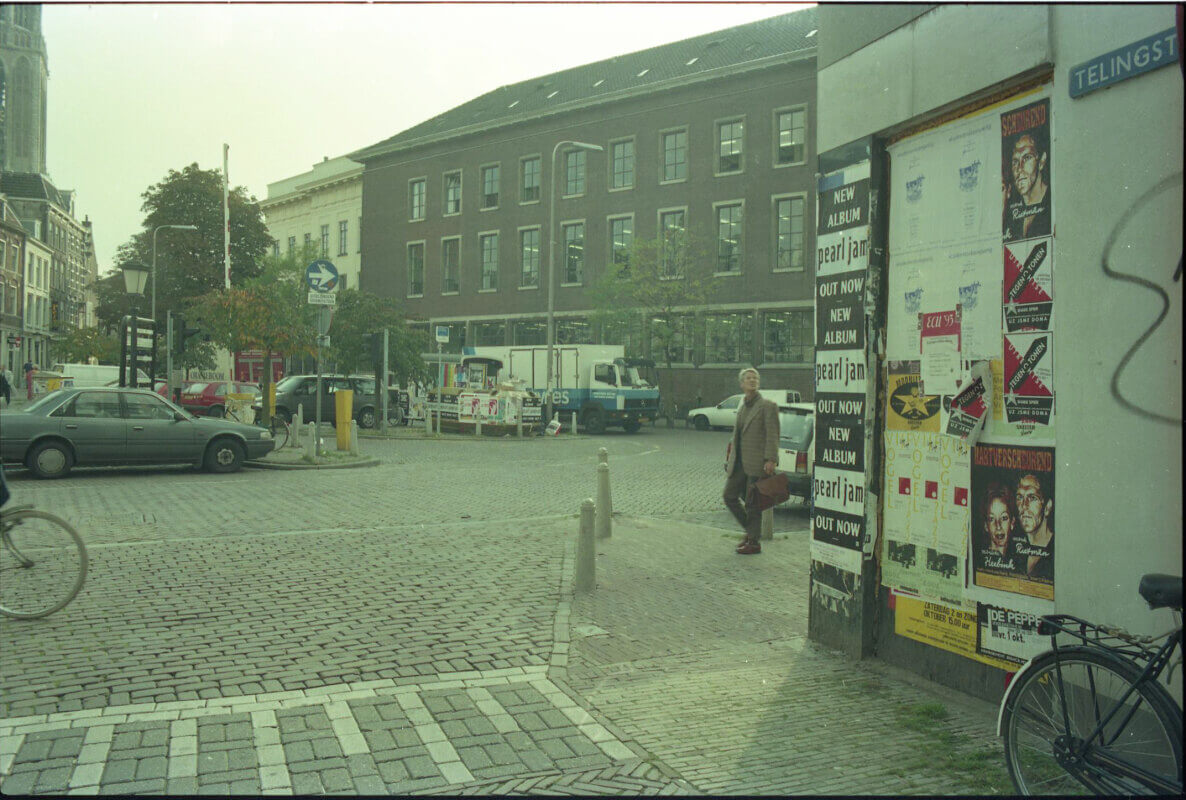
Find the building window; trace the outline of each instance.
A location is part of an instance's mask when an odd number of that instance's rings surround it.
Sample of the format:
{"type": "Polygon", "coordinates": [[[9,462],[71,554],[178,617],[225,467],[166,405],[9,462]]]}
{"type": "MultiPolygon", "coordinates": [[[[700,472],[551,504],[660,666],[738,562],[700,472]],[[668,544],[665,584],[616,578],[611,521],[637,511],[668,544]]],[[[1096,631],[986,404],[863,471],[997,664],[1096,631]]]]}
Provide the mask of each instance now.
{"type": "Polygon", "coordinates": [[[409,217],[410,221],[423,220],[426,216],[426,179],[422,178],[409,181],[409,208],[410,212],[409,217]]]}
{"type": "Polygon", "coordinates": [[[601,334],[601,343],[608,344],[623,345],[627,357],[637,357],[642,355],[642,316],[635,315],[624,319],[616,319],[608,321],[604,324],[601,334]]]}
{"type": "Polygon", "coordinates": [[[327,258],[329,254],[329,224],[321,225],[320,234],[320,250],[322,258],[327,258]]]}
{"type": "Polygon", "coordinates": [[[612,189],[621,189],[633,187],[634,182],[634,168],[635,160],[633,139],[613,143],[611,147],[611,181],[610,185],[612,189]]]}
{"type": "Polygon", "coordinates": [[[663,318],[652,318],[650,326],[650,351],[654,360],[658,362],[683,363],[693,363],[694,319],[691,315],[676,315],[669,321],[663,318]]]}
{"type": "Polygon", "coordinates": [[[454,294],[459,293],[459,276],[460,248],[461,242],[459,238],[443,239],[442,244],[442,294],[454,294]]]}
{"type": "Polygon", "coordinates": [[[287,251],[290,255],[295,252],[296,240],[296,236],[289,236],[287,239],[287,251]]]}
{"type": "Polygon", "coordinates": [[[804,248],[805,242],[804,225],[805,199],[801,196],[775,198],[776,233],[774,270],[778,271],[787,270],[799,271],[804,269],[804,248]]]}
{"type": "Polygon", "coordinates": [[[521,275],[520,282],[520,288],[535,288],[539,286],[541,252],[540,247],[540,228],[520,230],[521,275]]]}
{"type": "Polygon", "coordinates": [[[498,207],[500,190],[500,166],[496,164],[481,168],[482,196],[482,209],[489,209],[498,207]]]}
{"type": "Polygon", "coordinates": [[[312,240],[311,233],[304,233],[304,245],[307,247],[312,244],[312,240]]]}
{"type": "Polygon", "coordinates": [[[479,234],[481,266],[481,290],[496,290],[498,286],[498,233],[479,234]]]}
{"type": "Polygon", "coordinates": [[[460,171],[450,172],[444,175],[444,189],[445,207],[444,214],[449,215],[461,213],[461,205],[462,176],[460,171]]]}
{"type": "Polygon", "coordinates": [[[281,249],[280,245],[279,240],[275,240],[273,243],[272,253],[274,257],[279,257],[281,253],[281,249]]]}
{"type": "Polygon", "coordinates": [[[584,223],[577,222],[562,225],[562,232],[565,258],[562,284],[581,284],[583,279],[584,251],[584,223]]]}
{"type": "Polygon", "coordinates": [[[663,133],[661,150],[663,154],[662,177],[662,182],[685,180],[687,175],[688,143],[686,129],[663,133]]]}
{"type": "Polygon", "coordinates": [[[561,345],[589,344],[593,343],[593,327],[587,320],[579,318],[556,320],[555,344],[561,345]]]}
{"type": "Polygon", "coordinates": [[[358,221],[358,252],[361,253],[362,247],[362,216],[359,216],[358,221]]]}
{"type": "Polygon", "coordinates": [[[742,170],[743,142],[743,120],[732,120],[721,123],[717,126],[718,136],[718,157],[717,172],[720,174],[738,172],[742,170]]]}
{"type": "Polygon", "coordinates": [[[663,277],[678,277],[681,273],[679,254],[686,225],[686,211],[682,209],[673,210],[660,212],[660,221],[659,228],[664,241],[662,271],[663,277]]]}
{"type": "Polygon", "coordinates": [[[811,363],[814,359],[813,309],[807,309],[765,312],[763,316],[763,363],[811,363]]]}
{"type": "Polygon", "coordinates": [[[547,331],[546,321],[536,320],[521,320],[514,323],[512,333],[513,340],[512,344],[516,346],[546,345],[547,331]]]}
{"type": "Polygon", "coordinates": [[[777,130],[775,160],[775,165],[778,166],[804,163],[806,159],[806,138],[807,116],[806,105],[776,112],[776,122],[777,130]]]}
{"type": "Polygon", "coordinates": [[[338,256],[346,256],[348,253],[348,222],[345,220],[339,220],[339,241],[338,256]]]}
{"type": "Polygon", "coordinates": [[[751,363],[752,352],[752,315],[748,313],[705,315],[705,361],[711,363],[724,363],[728,364],[751,363]]]}
{"type": "Polygon", "coordinates": [[[506,341],[506,324],[503,320],[493,322],[475,322],[472,326],[475,346],[504,346],[506,341]]]}
{"type": "Polygon", "coordinates": [[[414,297],[423,296],[424,284],[424,242],[408,243],[407,251],[408,297],[414,297]]]}
{"type": "Polygon", "coordinates": [[[740,203],[717,206],[718,226],[718,249],[716,271],[722,273],[740,272],[742,255],[742,226],[743,208],[740,203]]]}
{"type": "Polygon", "coordinates": [[[565,153],[565,185],[564,196],[582,195],[585,191],[586,153],[583,149],[565,153]]]}
{"type": "Polygon", "coordinates": [[[539,156],[534,156],[521,159],[521,203],[538,202],[540,198],[540,189],[541,183],[540,176],[541,160],[539,156]]]}
{"type": "Polygon", "coordinates": [[[620,272],[629,269],[629,252],[633,239],[633,217],[618,217],[610,219],[610,241],[612,263],[620,272]]]}

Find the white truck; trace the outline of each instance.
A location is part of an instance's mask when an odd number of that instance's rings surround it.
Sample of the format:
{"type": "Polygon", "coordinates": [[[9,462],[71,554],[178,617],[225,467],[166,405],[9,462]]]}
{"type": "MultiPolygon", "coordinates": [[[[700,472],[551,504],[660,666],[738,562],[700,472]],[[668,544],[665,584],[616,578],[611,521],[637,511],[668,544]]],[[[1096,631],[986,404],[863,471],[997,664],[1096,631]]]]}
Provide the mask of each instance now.
{"type": "MultiPolygon", "coordinates": [[[[627,366],[622,345],[583,345],[554,346],[552,405],[554,412],[560,412],[562,422],[567,422],[571,413],[577,412],[579,424],[592,434],[600,434],[609,426],[621,426],[628,433],[637,432],[643,423],[654,419],[659,409],[659,390],[641,378],[636,367],[627,366]]],[[[467,357],[493,358],[503,362],[499,380],[519,379],[547,404],[547,346],[465,347],[462,356],[463,368],[467,357]]]]}

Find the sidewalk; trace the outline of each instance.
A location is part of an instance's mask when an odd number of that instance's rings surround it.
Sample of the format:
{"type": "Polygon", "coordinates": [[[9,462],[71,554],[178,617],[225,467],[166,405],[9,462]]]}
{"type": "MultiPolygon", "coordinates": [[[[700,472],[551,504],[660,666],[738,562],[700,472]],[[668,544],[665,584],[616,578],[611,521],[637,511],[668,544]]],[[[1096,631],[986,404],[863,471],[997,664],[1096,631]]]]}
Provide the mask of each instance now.
{"type": "MultiPolygon", "coordinates": [[[[854,664],[806,642],[807,534],[778,534],[758,557],[733,554],[738,536],[726,529],[671,520],[617,518],[612,538],[598,543],[597,587],[591,594],[572,595],[576,518],[543,519],[529,530],[503,523],[336,534],[341,550],[310,564],[308,533],[217,543],[237,575],[259,574],[260,589],[224,581],[220,601],[269,597],[266,626],[253,618],[231,625],[212,648],[207,627],[157,621],[136,636],[138,651],[159,653],[138,666],[120,706],[57,699],[52,711],[0,719],[0,790],[5,793],[496,794],[988,793],[1008,791],[994,732],[995,708],[871,663],[854,664]],[[402,612],[383,619],[372,601],[341,596],[342,580],[372,581],[364,566],[414,551],[415,560],[399,559],[401,584],[391,587],[402,612]],[[181,641],[190,639],[203,674],[162,682],[150,661],[176,664],[181,641]]],[[[95,576],[113,568],[105,559],[141,559],[157,576],[153,608],[172,607],[186,596],[174,579],[190,570],[179,543],[94,549],[95,576]]],[[[22,645],[17,665],[39,697],[86,695],[87,685],[49,689],[64,670],[35,665],[36,653],[77,634],[64,616],[53,627],[9,627],[6,641],[22,645]]],[[[89,650],[80,642],[75,660],[85,664],[89,650]]]]}

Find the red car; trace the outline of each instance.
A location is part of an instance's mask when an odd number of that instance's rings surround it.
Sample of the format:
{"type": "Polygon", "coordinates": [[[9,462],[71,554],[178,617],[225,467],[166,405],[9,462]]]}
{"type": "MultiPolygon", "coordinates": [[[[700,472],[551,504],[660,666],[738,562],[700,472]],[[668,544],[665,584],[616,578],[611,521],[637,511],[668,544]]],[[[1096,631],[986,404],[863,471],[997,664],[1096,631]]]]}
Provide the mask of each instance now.
{"type": "Polygon", "coordinates": [[[212,382],[192,382],[185,386],[180,397],[180,404],[187,410],[199,416],[224,417],[225,399],[227,393],[242,393],[252,395],[258,395],[260,391],[256,384],[224,381],[214,381],[212,382]]]}

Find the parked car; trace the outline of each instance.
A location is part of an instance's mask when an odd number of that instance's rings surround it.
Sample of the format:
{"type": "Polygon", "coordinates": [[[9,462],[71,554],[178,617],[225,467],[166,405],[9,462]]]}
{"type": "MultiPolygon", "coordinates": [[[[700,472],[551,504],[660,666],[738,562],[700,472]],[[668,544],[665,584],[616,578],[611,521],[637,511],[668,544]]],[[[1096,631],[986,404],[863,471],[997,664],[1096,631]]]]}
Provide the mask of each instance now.
{"type": "Polygon", "coordinates": [[[778,472],[786,474],[789,480],[788,487],[793,497],[799,497],[805,502],[810,501],[812,493],[814,418],[814,405],[809,403],[792,403],[779,406],[780,435],[778,472]]]}
{"type": "MultiPolygon", "coordinates": [[[[334,393],[344,389],[353,391],[352,416],[358,423],[359,428],[374,428],[379,415],[374,376],[360,375],[322,375],[321,421],[333,423],[335,419],[334,393]]],[[[283,378],[276,386],[275,414],[290,422],[298,407],[302,406],[302,420],[311,422],[316,414],[316,375],[293,375],[283,378]]],[[[398,391],[394,390],[389,394],[388,407],[388,420],[396,424],[402,420],[402,414],[398,400],[398,391]]],[[[262,410],[262,394],[258,394],[253,406],[257,421],[262,410]]]]}
{"type": "Polygon", "coordinates": [[[188,463],[219,473],[238,471],[245,460],[261,458],[271,451],[274,443],[268,429],[224,420],[196,417],[148,389],[94,387],[62,389],[47,394],[17,413],[6,413],[0,431],[0,461],[25,465],[39,478],[64,477],[75,466],[188,463]]]}
{"type": "MultiPolygon", "coordinates": [[[[718,428],[733,428],[744,394],[736,394],[730,396],[715,406],[692,409],[687,415],[687,422],[702,431],[718,428]]],[[[772,400],[781,407],[796,403],[801,400],[801,394],[796,390],[774,389],[760,389],[759,393],[763,398],[772,400]]]]}
{"type": "Polygon", "coordinates": [[[240,393],[255,396],[261,392],[257,384],[226,381],[213,381],[211,382],[192,382],[183,388],[180,398],[180,403],[186,410],[198,415],[221,417],[225,414],[226,394],[231,393],[240,393]]]}

